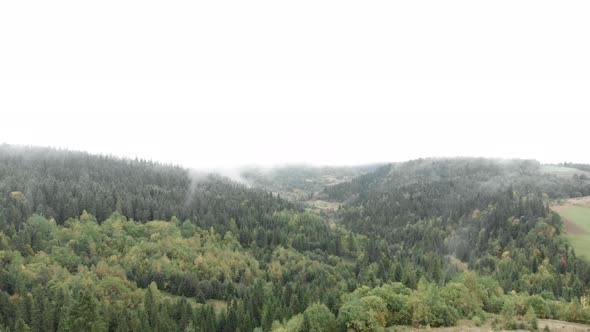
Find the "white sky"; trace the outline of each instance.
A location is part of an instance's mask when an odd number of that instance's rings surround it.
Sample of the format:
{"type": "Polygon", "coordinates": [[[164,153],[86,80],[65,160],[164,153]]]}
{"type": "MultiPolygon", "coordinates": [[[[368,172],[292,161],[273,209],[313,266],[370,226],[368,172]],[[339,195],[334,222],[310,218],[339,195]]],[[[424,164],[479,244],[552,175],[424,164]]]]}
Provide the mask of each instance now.
{"type": "Polygon", "coordinates": [[[0,142],[59,147],[133,157],[137,156],[196,167],[289,163],[354,164],[435,156],[471,156],[536,158],[544,162],[576,161],[589,163],[590,95],[590,1],[301,1],[109,1],[0,1],[0,142]]]}

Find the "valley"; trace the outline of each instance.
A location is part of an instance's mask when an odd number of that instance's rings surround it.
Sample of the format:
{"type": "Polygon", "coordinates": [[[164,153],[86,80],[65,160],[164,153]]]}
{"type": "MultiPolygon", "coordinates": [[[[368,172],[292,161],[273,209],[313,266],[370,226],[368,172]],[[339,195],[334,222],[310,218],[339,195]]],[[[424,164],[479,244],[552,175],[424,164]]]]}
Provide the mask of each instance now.
{"type": "Polygon", "coordinates": [[[219,174],[202,174],[177,166],[52,149],[1,145],[0,150],[0,329],[22,331],[293,331],[393,331],[431,328],[443,331],[488,329],[533,330],[545,327],[564,330],[581,325],[590,323],[588,300],[590,269],[585,250],[586,222],[590,182],[577,172],[567,176],[532,160],[498,160],[478,158],[435,158],[369,166],[320,168],[291,166],[272,170],[247,170],[235,181],[219,174]]]}

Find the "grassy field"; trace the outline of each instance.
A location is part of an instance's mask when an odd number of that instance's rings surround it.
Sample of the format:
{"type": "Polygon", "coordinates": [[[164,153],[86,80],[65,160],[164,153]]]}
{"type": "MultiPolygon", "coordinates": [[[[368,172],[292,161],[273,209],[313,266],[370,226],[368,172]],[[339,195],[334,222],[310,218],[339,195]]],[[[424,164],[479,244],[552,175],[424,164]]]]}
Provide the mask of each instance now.
{"type": "Polygon", "coordinates": [[[581,175],[585,175],[589,177],[590,177],[590,172],[571,167],[562,166],[556,165],[542,165],[541,168],[541,172],[544,173],[552,174],[561,177],[566,177],[570,178],[574,175],[576,174],[581,175]]]}
{"type": "Polygon", "coordinates": [[[314,200],[309,200],[304,202],[307,204],[309,210],[313,212],[326,211],[336,211],[339,207],[341,204],[336,202],[332,202],[321,200],[316,199],[314,200]]]}
{"type": "Polygon", "coordinates": [[[587,198],[572,199],[561,203],[552,207],[554,211],[558,212],[563,219],[567,236],[571,243],[574,247],[578,255],[590,259],[590,198],[586,197],[587,198]]]}
{"type": "MultiPolygon", "coordinates": [[[[217,313],[225,311],[227,307],[227,302],[223,300],[207,299],[205,303],[212,305],[217,313]]],[[[176,295],[171,294],[160,290],[160,292],[164,301],[168,301],[170,303],[174,303],[183,298],[183,297],[176,295]]],[[[195,308],[202,305],[202,304],[196,302],[195,298],[185,297],[185,298],[192,307],[195,308]]]]}

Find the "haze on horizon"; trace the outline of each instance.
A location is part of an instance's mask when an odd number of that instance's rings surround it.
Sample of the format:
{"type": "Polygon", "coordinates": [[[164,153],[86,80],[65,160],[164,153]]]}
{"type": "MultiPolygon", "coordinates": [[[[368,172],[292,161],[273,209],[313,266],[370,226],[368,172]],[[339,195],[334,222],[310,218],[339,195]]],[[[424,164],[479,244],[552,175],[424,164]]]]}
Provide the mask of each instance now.
{"type": "Polygon", "coordinates": [[[468,1],[391,3],[387,1],[360,3],[349,1],[303,1],[288,4],[269,1],[209,3],[175,2],[106,1],[92,4],[75,1],[36,2],[5,2],[0,5],[0,32],[0,67],[0,143],[57,147],[133,158],[138,157],[200,168],[287,164],[348,165],[407,160],[424,157],[471,156],[501,158],[532,158],[549,164],[566,161],[590,163],[587,149],[590,79],[590,45],[587,41],[589,2],[511,1],[484,3],[468,1]]]}

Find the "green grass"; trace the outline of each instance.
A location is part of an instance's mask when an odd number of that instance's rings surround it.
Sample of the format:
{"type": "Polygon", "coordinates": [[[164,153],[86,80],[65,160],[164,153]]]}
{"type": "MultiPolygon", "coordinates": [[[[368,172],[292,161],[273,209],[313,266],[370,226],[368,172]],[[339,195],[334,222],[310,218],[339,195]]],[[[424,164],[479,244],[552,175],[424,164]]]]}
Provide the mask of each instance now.
{"type": "Polygon", "coordinates": [[[322,200],[310,200],[305,202],[312,208],[310,209],[328,210],[333,211],[337,210],[340,205],[340,203],[324,201],[322,200]]]}
{"type": "Polygon", "coordinates": [[[579,226],[583,229],[590,233],[590,208],[578,206],[569,205],[565,205],[557,209],[559,214],[564,218],[571,222],[572,222],[579,226]]]}
{"type": "MultiPolygon", "coordinates": [[[[225,311],[227,307],[227,302],[223,300],[211,299],[207,299],[205,303],[212,305],[217,313],[225,311]]],[[[170,303],[174,303],[184,298],[182,296],[174,295],[164,291],[160,291],[162,295],[162,299],[170,303]]],[[[202,304],[196,302],[195,298],[184,297],[193,308],[201,306],[202,304]]]]}
{"type": "Polygon", "coordinates": [[[562,166],[552,165],[542,165],[541,168],[541,172],[544,173],[553,174],[560,177],[571,177],[575,174],[590,176],[590,172],[589,172],[575,168],[562,166]]]}
{"type": "Polygon", "coordinates": [[[586,259],[590,259],[590,236],[588,235],[567,235],[568,239],[570,243],[574,248],[577,255],[581,257],[585,257],[586,259]]]}
{"type": "Polygon", "coordinates": [[[225,311],[227,308],[227,302],[223,300],[208,299],[207,301],[206,299],[206,303],[212,305],[217,313],[219,313],[225,311]]]}
{"type": "Polygon", "coordinates": [[[575,224],[578,228],[579,232],[568,232],[566,236],[576,251],[578,255],[590,259],[590,208],[566,204],[566,205],[559,206],[554,208],[564,219],[564,224],[569,222],[575,224]]]}

